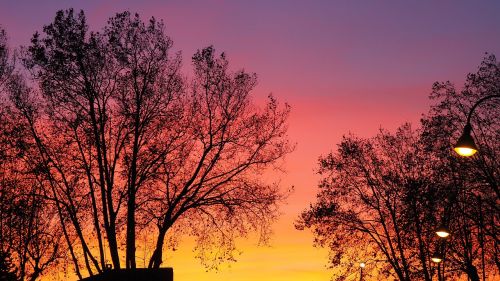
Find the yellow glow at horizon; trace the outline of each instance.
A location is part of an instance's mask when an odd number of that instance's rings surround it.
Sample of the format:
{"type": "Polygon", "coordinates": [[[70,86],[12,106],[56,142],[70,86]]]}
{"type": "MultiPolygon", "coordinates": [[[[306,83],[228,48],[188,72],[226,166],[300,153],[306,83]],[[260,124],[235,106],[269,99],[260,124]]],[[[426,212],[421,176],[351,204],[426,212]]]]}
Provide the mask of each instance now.
{"type": "Polygon", "coordinates": [[[313,236],[309,231],[297,231],[293,225],[294,217],[285,216],[273,226],[275,233],[271,239],[269,246],[256,246],[256,237],[252,236],[246,241],[239,241],[239,247],[243,253],[237,257],[237,262],[224,264],[217,270],[206,270],[194,256],[192,249],[194,245],[193,239],[185,239],[178,251],[166,253],[164,266],[174,267],[174,280],[183,281],[195,280],[202,281],[251,281],[255,280],[272,281],[330,280],[333,273],[331,269],[327,269],[328,261],[328,250],[323,248],[316,248],[312,246],[313,236]]]}
{"type": "Polygon", "coordinates": [[[477,152],[477,150],[472,148],[466,147],[455,147],[454,149],[456,153],[457,153],[462,156],[467,157],[469,157],[473,155],[477,152]]]}

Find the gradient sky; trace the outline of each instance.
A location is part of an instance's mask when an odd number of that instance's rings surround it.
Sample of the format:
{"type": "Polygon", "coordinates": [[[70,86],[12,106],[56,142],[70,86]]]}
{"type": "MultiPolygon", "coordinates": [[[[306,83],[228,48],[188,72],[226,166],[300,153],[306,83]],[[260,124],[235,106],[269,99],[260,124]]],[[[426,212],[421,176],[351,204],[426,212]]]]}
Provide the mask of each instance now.
{"type": "Polygon", "coordinates": [[[219,272],[207,272],[193,257],[190,240],[186,240],[179,251],[169,254],[166,266],[173,266],[176,281],[288,280],[329,280],[330,272],[326,269],[327,250],[313,248],[311,233],[295,231],[293,221],[314,199],[318,178],[315,174],[317,157],[334,149],[342,135],[350,132],[365,137],[374,135],[380,127],[393,129],[407,120],[416,124],[430,103],[427,98],[433,82],[449,80],[461,86],[467,73],[476,70],[486,51],[500,56],[500,1],[254,1],[46,1],[0,0],[0,23],[8,32],[11,46],[27,45],[33,33],[52,21],[57,10],[71,7],[85,10],[91,30],[99,30],[105,23],[107,18],[123,10],[138,12],[144,20],[152,16],[165,21],[167,33],[173,38],[175,50],[182,50],[187,72],[189,68],[189,58],[198,49],[213,44],[218,51],[225,51],[233,69],[242,69],[259,74],[259,84],[254,94],[258,100],[271,92],[281,101],[287,101],[292,107],[289,131],[291,140],[297,143],[297,150],[286,159],[287,173],[280,179],[284,190],[294,185],[296,190],[282,209],[284,215],[274,227],[275,233],[270,247],[260,248],[255,246],[256,241],[240,241],[242,253],[237,263],[222,267],[219,272]]]}

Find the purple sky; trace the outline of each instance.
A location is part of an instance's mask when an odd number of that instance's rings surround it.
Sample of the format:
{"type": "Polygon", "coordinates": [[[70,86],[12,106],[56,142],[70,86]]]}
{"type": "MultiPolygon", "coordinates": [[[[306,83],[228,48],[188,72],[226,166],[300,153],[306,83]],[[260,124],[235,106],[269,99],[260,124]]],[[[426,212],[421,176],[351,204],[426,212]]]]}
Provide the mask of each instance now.
{"type": "Polygon", "coordinates": [[[27,45],[33,33],[52,21],[57,10],[71,7],[85,10],[91,30],[99,30],[114,13],[126,10],[137,12],[145,19],[154,16],[165,21],[167,33],[174,39],[174,49],[183,51],[187,73],[190,64],[189,59],[197,49],[213,44],[218,51],[225,51],[233,68],[242,68],[258,74],[259,83],[255,93],[257,99],[273,92],[278,99],[291,103],[290,138],[298,144],[296,151],[286,159],[288,172],[282,182],[284,189],[293,184],[297,189],[287,205],[283,207],[284,215],[276,228],[277,235],[286,231],[288,240],[274,242],[271,252],[256,250],[250,246],[244,246],[243,260],[227,273],[212,278],[210,274],[188,275],[189,270],[204,272],[200,266],[190,269],[180,266],[184,260],[170,264],[177,268],[182,280],[194,275],[199,280],[244,280],[243,276],[264,280],[249,263],[261,268],[259,252],[272,257],[277,261],[286,260],[287,266],[278,264],[269,269],[266,276],[276,276],[272,280],[309,280],[303,276],[316,276],[316,280],[329,280],[323,266],[327,261],[324,252],[319,253],[311,247],[312,237],[293,230],[293,221],[301,210],[305,209],[314,198],[317,179],[314,173],[318,156],[332,150],[343,134],[350,132],[363,136],[373,136],[381,126],[392,129],[407,121],[418,122],[420,116],[428,110],[428,95],[434,81],[450,80],[460,86],[468,72],[475,72],[485,52],[500,55],[500,1],[233,1],[26,1],[0,1],[0,23],[8,32],[11,46],[27,45]],[[287,275],[293,261],[294,275],[287,275]],[[292,248],[298,243],[304,248],[292,248]],[[248,257],[256,259],[248,262],[248,257]]]}

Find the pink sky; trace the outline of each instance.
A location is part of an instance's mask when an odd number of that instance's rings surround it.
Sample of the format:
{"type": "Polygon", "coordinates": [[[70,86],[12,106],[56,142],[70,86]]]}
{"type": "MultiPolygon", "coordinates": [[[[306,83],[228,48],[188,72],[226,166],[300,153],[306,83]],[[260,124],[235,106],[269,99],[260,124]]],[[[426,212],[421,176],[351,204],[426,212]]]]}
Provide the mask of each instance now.
{"type": "Polygon", "coordinates": [[[169,254],[168,266],[173,266],[176,280],[277,280],[329,280],[326,250],[312,248],[311,233],[295,231],[293,221],[314,199],[318,179],[315,173],[317,157],[334,149],[341,136],[349,132],[362,136],[371,136],[381,127],[392,129],[407,121],[416,123],[429,105],[427,97],[434,81],[450,80],[460,85],[468,72],[475,71],[486,51],[500,56],[500,2],[489,1],[217,1],[0,1],[0,23],[8,32],[11,46],[27,45],[33,33],[52,20],[57,10],[67,8],[84,9],[91,29],[98,30],[104,25],[107,18],[120,11],[138,12],[144,19],[154,16],[165,21],[167,33],[174,39],[174,49],[183,51],[187,73],[189,69],[189,57],[198,49],[213,44],[218,51],[225,51],[232,67],[236,69],[242,68],[258,74],[259,84],[254,94],[257,100],[272,92],[281,101],[289,103],[292,107],[289,131],[291,140],[297,143],[297,150],[286,158],[287,173],[280,179],[284,189],[295,185],[295,190],[287,205],[282,207],[283,215],[275,227],[275,235],[269,248],[257,248],[254,241],[241,241],[242,254],[238,262],[221,268],[220,272],[205,273],[205,269],[193,258],[189,241],[185,242],[181,251],[169,254]]]}

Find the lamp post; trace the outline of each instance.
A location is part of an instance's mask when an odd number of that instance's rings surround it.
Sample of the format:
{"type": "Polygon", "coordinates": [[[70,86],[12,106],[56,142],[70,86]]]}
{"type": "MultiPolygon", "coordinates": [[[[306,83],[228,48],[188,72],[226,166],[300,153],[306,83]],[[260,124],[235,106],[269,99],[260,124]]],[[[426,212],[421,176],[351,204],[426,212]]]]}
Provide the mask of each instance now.
{"type": "Polygon", "coordinates": [[[471,121],[471,117],[474,111],[477,107],[479,105],[487,100],[495,98],[500,98],[500,94],[495,94],[493,95],[489,95],[482,98],[477,101],[472,107],[467,117],[467,122],[465,126],[462,134],[454,147],[455,152],[462,156],[469,157],[473,155],[478,151],[478,147],[477,147],[471,134],[472,128],[470,121],[471,121]]]}
{"type": "MultiPolygon", "coordinates": [[[[457,141],[453,148],[456,153],[460,155],[465,157],[469,157],[475,154],[479,150],[471,134],[472,131],[471,118],[476,108],[482,103],[488,100],[495,98],[500,98],[500,94],[493,94],[481,98],[472,106],[467,116],[467,121],[462,134],[457,141]]],[[[450,233],[449,229],[442,224],[435,232],[439,239],[440,240],[436,251],[431,257],[432,262],[436,263],[438,268],[438,279],[444,281],[445,277],[444,273],[445,246],[446,240],[449,237],[450,233]],[[441,276],[440,271],[443,271],[441,276]]]]}
{"type": "Polygon", "coordinates": [[[435,252],[431,257],[431,261],[437,264],[437,270],[438,280],[443,281],[444,281],[444,256],[441,252],[440,245],[438,245],[438,247],[435,252]],[[441,272],[442,270],[442,274],[441,272]]]}
{"type": "Polygon", "coordinates": [[[440,280],[444,281],[445,279],[444,271],[444,267],[446,240],[450,235],[450,232],[448,228],[443,225],[442,224],[435,232],[439,239],[438,246],[435,252],[431,257],[431,261],[437,264],[438,272],[438,280],[440,280]]]}
{"type": "Polygon", "coordinates": [[[360,281],[364,280],[363,279],[363,270],[366,265],[366,263],[364,262],[360,262],[359,267],[360,265],[360,281]]]}
{"type": "Polygon", "coordinates": [[[443,260],[443,256],[438,252],[440,251],[437,251],[433,254],[435,255],[432,255],[431,259],[433,262],[438,264],[442,262],[443,260]]]}

